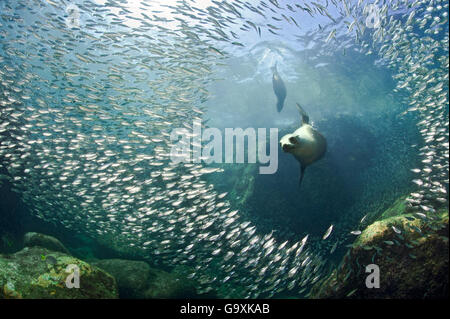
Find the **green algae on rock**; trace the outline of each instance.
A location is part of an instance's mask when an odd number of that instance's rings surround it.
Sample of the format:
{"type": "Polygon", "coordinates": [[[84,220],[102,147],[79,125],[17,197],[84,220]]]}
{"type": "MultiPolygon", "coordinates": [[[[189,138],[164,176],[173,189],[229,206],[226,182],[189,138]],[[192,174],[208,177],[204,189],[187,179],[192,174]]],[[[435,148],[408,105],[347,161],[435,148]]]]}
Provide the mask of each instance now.
{"type": "Polygon", "coordinates": [[[338,268],[333,271],[331,275],[314,287],[311,294],[311,298],[354,298],[363,299],[370,298],[401,299],[448,298],[448,265],[449,257],[448,234],[448,209],[443,209],[425,219],[417,218],[414,214],[408,213],[399,200],[382,214],[380,219],[368,226],[355,241],[338,268]],[[366,285],[366,280],[370,273],[366,271],[366,265],[374,264],[379,267],[380,277],[380,287],[368,289],[366,285]]]}
{"type": "Polygon", "coordinates": [[[110,275],[102,270],[76,258],[59,252],[36,246],[37,247],[26,247],[20,251],[10,255],[0,255],[0,299],[4,298],[45,299],[93,299],[108,298],[106,299],[118,298],[118,289],[114,278],[110,275]],[[75,265],[78,267],[80,276],[80,288],[67,288],[66,283],[67,278],[71,273],[65,271],[69,265],[75,265]]]}
{"type": "Polygon", "coordinates": [[[405,200],[406,197],[401,197],[392,204],[389,208],[384,211],[379,219],[382,219],[395,216],[401,215],[406,213],[408,209],[405,200]]]}

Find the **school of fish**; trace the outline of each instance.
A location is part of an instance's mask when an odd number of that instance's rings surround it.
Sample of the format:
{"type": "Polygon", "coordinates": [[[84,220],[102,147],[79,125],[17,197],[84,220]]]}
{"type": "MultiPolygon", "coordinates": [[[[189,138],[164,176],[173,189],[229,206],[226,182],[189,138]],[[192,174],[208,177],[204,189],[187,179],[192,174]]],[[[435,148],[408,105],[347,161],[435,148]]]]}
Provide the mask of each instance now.
{"type": "MultiPolygon", "coordinates": [[[[245,49],[245,41],[241,41],[240,34],[251,33],[257,37],[269,34],[281,37],[286,24],[298,28],[298,41],[313,41],[323,54],[353,50],[376,55],[381,66],[391,69],[397,82],[396,93],[403,97],[406,112],[415,112],[424,144],[416,147],[422,165],[411,170],[418,176],[412,181],[418,188],[407,199],[408,205],[416,209],[417,218],[432,218],[437,205],[448,204],[448,69],[449,65],[448,2],[437,0],[408,0],[376,1],[370,5],[362,0],[318,0],[292,5],[276,1],[211,0],[208,6],[200,5],[200,1],[149,1],[89,0],[72,2],[61,0],[5,0],[0,5],[0,181],[8,181],[35,215],[45,220],[94,237],[111,238],[118,246],[133,247],[163,264],[189,265],[194,270],[188,277],[197,280],[199,293],[206,293],[220,286],[221,297],[268,298],[282,294],[307,296],[310,287],[327,275],[326,252],[313,250],[308,244],[308,235],[293,242],[278,242],[272,233],[262,234],[232,206],[225,193],[219,193],[203,177],[207,174],[220,174],[220,170],[201,163],[173,163],[170,159],[171,133],[174,128],[192,128],[192,122],[202,120],[208,95],[207,85],[215,80],[214,70],[224,63],[232,48],[245,49]],[[328,23],[306,33],[302,32],[302,20],[304,16],[328,18],[328,23]],[[373,9],[372,4],[378,8],[373,28],[367,20],[373,9]]],[[[326,241],[334,235],[332,224],[320,239],[326,241]]],[[[362,229],[356,229],[344,237],[359,235],[362,229]]]]}

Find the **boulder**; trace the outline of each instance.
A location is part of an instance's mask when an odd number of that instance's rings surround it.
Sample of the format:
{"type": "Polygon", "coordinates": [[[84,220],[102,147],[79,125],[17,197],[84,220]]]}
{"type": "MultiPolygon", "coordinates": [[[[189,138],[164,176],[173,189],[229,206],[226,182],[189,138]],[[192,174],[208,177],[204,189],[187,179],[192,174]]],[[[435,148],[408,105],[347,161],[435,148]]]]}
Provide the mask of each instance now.
{"type": "Polygon", "coordinates": [[[67,249],[59,240],[54,237],[47,235],[39,233],[33,232],[29,232],[24,235],[24,239],[23,239],[25,247],[33,247],[37,246],[46,248],[50,250],[64,253],[70,255],[70,253],[67,249]]]}
{"type": "Polygon", "coordinates": [[[50,250],[44,247],[34,246],[36,247],[26,247],[16,253],[9,255],[0,255],[0,299],[4,298],[45,299],[65,299],[118,298],[118,292],[117,285],[114,278],[104,271],[83,261],[58,251],[50,250]],[[79,269],[79,287],[68,288],[66,282],[72,282],[71,277],[73,270],[66,272],[68,265],[75,266],[79,269]]]}
{"type": "Polygon", "coordinates": [[[154,299],[175,299],[198,298],[199,296],[197,293],[194,282],[185,278],[181,276],[175,272],[170,273],[162,270],[156,269],[151,269],[150,274],[150,279],[149,286],[145,294],[145,298],[154,299]]]}
{"type": "Polygon", "coordinates": [[[149,285],[150,271],[150,267],[146,262],[140,261],[117,259],[106,259],[93,262],[92,264],[104,270],[113,276],[116,280],[119,290],[120,298],[145,298],[145,292],[149,285]]]}
{"type": "Polygon", "coordinates": [[[198,297],[194,282],[188,279],[181,273],[174,271],[169,273],[163,270],[150,267],[146,262],[141,261],[118,259],[105,259],[93,262],[92,264],[104,270],[115,277],[119,290],[120,298],[129,299],[127,298],[140,299],[166,299],[189,298],[194,298],[198,297]]]}
{"type": "Polygon", "coordinates": [[[367,299],[371,298],[390,299],[425,299],[448,298],[448,265],[449,259],[448,230],[448,210],[444,209],[427,218],[420,218],[414,214],[408,214],[397,202],[382,215],[381,219],[368,226],[355,241],[338,268],[334,270],[330,276],[316,285],[311,292],[311,298],[350,298],[367,299]],[[379,269],[379,288],[367,288],[366,280],[373,270],[366,271],[366,266],[376,264],[379,269]]]}

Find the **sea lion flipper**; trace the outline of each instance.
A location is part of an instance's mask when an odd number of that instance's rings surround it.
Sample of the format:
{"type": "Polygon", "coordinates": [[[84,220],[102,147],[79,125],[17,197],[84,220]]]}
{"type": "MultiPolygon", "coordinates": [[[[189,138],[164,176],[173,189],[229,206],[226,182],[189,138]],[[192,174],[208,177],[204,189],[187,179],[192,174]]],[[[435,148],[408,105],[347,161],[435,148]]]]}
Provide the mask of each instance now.
{"type": "Polygon", "coordinates": [[[305,124],[309,124],[309,117],[302,107],[301,107],[299,103],[296,103],[298,109],[301,115],[302,119],[302,125],[305,124]]]}
{"type": "Polygon", "coordinates": [[[306,167],[307,166],[303,166],[301,163],[300,166],[300,173],[299,184],[299,188],[300,188],[304,175],[304,174],[306,167]]]}

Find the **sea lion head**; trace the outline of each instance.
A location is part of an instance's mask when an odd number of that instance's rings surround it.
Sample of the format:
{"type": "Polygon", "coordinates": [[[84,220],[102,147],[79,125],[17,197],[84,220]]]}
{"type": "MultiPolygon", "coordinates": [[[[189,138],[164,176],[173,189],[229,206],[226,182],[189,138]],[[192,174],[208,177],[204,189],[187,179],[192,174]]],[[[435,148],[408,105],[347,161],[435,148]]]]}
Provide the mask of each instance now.
{"type": "Polygon", "coordinates": [[[300,141],[299,137],[293,134],[287,134],[280,139],[280,146],[284,152],[291,153],[295,153],[295,152],[300,146],[300,141]]]}

